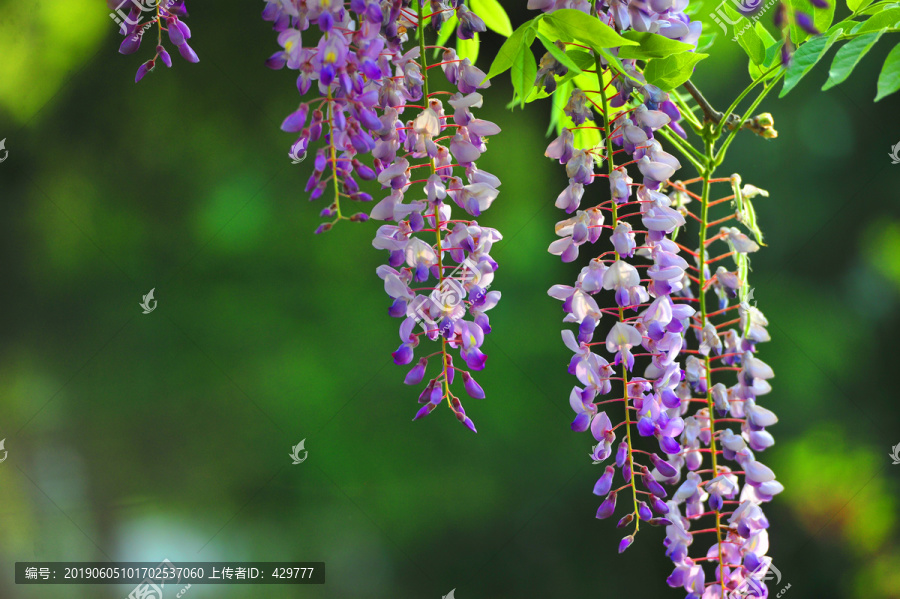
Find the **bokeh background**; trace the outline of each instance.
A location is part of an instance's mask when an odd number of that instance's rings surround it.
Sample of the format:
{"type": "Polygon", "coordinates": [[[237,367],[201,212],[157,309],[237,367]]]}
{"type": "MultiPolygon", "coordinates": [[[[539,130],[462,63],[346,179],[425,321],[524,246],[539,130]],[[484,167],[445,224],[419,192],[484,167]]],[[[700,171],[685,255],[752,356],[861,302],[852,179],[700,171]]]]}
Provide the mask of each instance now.
{"type": "MultiPolygon", "coordinates": [[[[182,62],[135,85],[132,77],[142,57],[117,55],[119,38],[102,2],[86,0],[0,1],[0,131],[10,155],[0,166],[0,238],[3,291],[0,295],[0,434],[10,455],[0,466],[0,598],[119,598],[130,592],[127,586],[15,587],[14,561],[306,560],[327,562],[325,586],[193,586],[188,598],[436,598],[455,588],[459,599],[538,597],[677,597],[663,582],[670,570],[657,529],[642,534],[624,556],[616,556],[617,530],[593,517],[598,501],[590,492],[599,469],[589,463],[589,438],[570,432],[568,352],[560,341],[561,307],[545,293],[552,284],[573,281],[581,264],[565,265],[545,252],[560,214],[551,205],[564,182],[562,169],[543,157],[548,106],[539,102],[520,112],[503,108],[511,92],[504,77],[490,90],[482,114],[503,127],[479,165],[503,179],[501,196],[481,220],[506,235],[494,253],[503,300],[492,313],[488,367],[479,379],[489,398],[466,404],[481,432],[472,435],[443,410],[412,424],[418,391],[401,384],[405,371],[389,359],[399,337],[375,269],[386,256],[370,247],[376,224],[344,224],[326,235],[312,236],[322,205],[310,205],[302,189],[311,164],[292,165],[286,154],[292,139],[278,124],[298,103],[292,75],[261,64],[276,47],[273,32],[259,17],[263,2],[189,2],[198,65],[182,62]],[[288,453],[304,438],[309,460],[291,467],[288,453]],[[153,287],[159,304],[146,316],[137,303],[153,287]]],[[[872,105],[877,70],[897,36],[886,36],[846,84],[820,93],[828,68],[819,66],[786,100],[768,99],[761,108],[776,114],[777,141],[741,134],[723,168],[772,193],[756,203],[769,246],[753,257],[755,297],[769,318],[773,340],[760,351],[778,375],[765,404],[778,412],[777,443],[765,456],[787,489],[770,507],[772,552],[788,597],[900,598],[899,471],[887,455],[900,440],[897,376],[900,286],[900,169],[887,155],[900,138],[896,97],[872,105]]],[[[720,38],[694,80],[720,109],[747,81],[746,60],[737,45],[720,38]]],[[[485,35],[480,64],[485,70],[500,41],[485,35]]],[[[505,2],[515,25],[529,18],[522,2],[505,2]]]]}

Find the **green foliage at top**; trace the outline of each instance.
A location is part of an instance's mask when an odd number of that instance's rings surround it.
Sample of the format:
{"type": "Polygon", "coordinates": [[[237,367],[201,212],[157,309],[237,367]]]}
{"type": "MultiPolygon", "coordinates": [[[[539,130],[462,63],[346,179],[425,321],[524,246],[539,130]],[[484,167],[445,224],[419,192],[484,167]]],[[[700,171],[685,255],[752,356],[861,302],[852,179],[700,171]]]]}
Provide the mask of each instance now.
{"type": "MultiPolygon", "coordinates": [[[[788,30],[789,38],[797,48],[787,69],[779,66],[779,53],[782,42],[770,33],[760,22],[749,19],[726,4],[724,9],[730,20],[735,21],[733,38],[748,55],[748,72],[755,81],[785,75],[780,97],[787,95],[826,55],[833,46],[838,48],[828,72],[828,78],[821,89],[826,90],[847,80],[864,57],[884,35],[900,31],[900,5],[895,2],[882,1],[872,4],[865,0],[847,0],[847,6],[853,13],[834,24],[834,3],[830,3],[828,8],[815,8],[806,0],[788,0],[789,11],[801,11],[812,15],[815,27],[824,33],[812,36],[798,27],[795,19],[788,30]]],[[[878,79],[876,102],[900,89],[900,51],[892,52],[885,61],[878,79]]]]}

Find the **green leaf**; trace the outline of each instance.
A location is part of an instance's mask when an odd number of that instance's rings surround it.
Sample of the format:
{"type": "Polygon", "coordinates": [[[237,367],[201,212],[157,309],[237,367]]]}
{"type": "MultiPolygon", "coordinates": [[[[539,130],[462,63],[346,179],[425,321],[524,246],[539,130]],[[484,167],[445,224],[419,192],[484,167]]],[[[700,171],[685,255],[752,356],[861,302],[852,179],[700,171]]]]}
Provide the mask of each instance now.
{"type": "Polygon", "coordinates": [[[890,52],[885,60],[878,78],[876,102],[888,95],[900,90],[900,44],[897,44],[890,52]]]}
{"type": "Polygon", "coordinates": [[[835,86],[846,80],[863,57],[875,44],[881,36],[883,31],[865,34],[853,39],[839,49],[833,60],[828,79],[822,88],[823,91],[835,86]]]}
{"type": "Polygon", "coordinates": [[[829,0],[826,7],[822,8],[814,8],[813,13],[814,23],[817,29],[821,32],[827,31],[833,23],[836,4],[836,0],[829,0]]]}
{"type": "Polygon", "coordinates": [[[582,72],[582,68],[567,54],[545,36],[539,33],[538,32],[537,37],[552,56],[559,62],[567,67],[571,73],[572,70],[577,74],[582,72]]]}
{"type": "Polygon", "coordinates": [[[571,9],[561,9],[544,16],[539,25],[541,33],[552,39],[560,39],[564,41],[572,41],[579,40],[586,43],[596,50],[623,46],[638,45],[637,43],[621,36],[615,30],[598,19],[589,17],[579,10],[571,9]]]}
{"type": "MultiPolygon", "coordinates": [[[[454,32],[458,24],[458,19],[454,12],[442,26],[438,35],[436,43],[437,46],[444,46],[454,32]]],[[[435,58],[441,51],[438,47],[434,51],[435,58]]]]}
{"type": "Polygon", "coordinates": [[[504,43],[501,47],[490,68],[487,78],[490,79],[512,68],[515,61],[521,55],[523,48],[530,53],[530,48],[536,34],[536,23],[530,20],[518,28],[504,43]]]}
{"type": "Polygon", "coordinates": [[[667,38],[658,34],[647,32],[628,31],[621,35],[627,39],[637,42],[640,46],[626,46],[620,49],[618,55],[620,59],[639,59],[662,58],[670,55],[693,50],[694,46],[690,44],[667,38]]]}
{"type": "Polygon", "coordinates": [[[762,64],[765,58],[765,53],[766,47],[753,25],[755,24],[745,17],[731,6],[729,2],[723,5],[729,23],[735,23],[734,28],[734,38],[749,57],[752,64],[758,65],[762,64]]]}
{"type": "Polygon", "coordinates": [[[595,64],[595,58],[592,53],[578,48],[569,48],[566,53],[570,58],[579,68],[581,70],[594,68],[595,64]]]}
{"type": "Polygon", "coordinates": [[[701,53],[711,48],[714,42],[718,35],[718,31],[713,31],[709,32],[705,32],[700,35],[697,45],[696,51],[701,53]]]}
{"type": "Polygon", "coordinates": [[[556,135],[560,135],[563,124],[563,118],[565,117],[564,108],[571,94],[573,86],[571,82],[567,81],[558,85],[557,89],[552,97],[551,113],[549,125],[547,131],[548,136],[555,131],[556,135]]]}
{"type": "Polygon", "coordinates": [[[480,37],[478,32],[475,32],[473,38],[468,40],[461,39],[457,39],[457,53],[460,59],[460,60],[468,58],[473,65],[476,61],[479,54],[480,44],[480,37]]]}
{"type": "Polygon", "coordinates": [[[510,37],[513,32],[512,24],[505,10],[497,0],[469,0],[470,7],[484,22],[487,28],[506,37],[510,37]]]}
{"type": "Polygon", "coordinates": [[[855,12],[860,9],[868,5],[873,0],[846,0],[847,7],[852,11],[850,12],[855,12]]]}
{"type": "Polygon", "coordinates": [[[851,12],[855,12],[860,9],[863,8],[872,2],[872,0],[847,0],[846,3],[851,12]]]}
{"type": "Polygon", "coordinates": [[[883,0],[880,2],[878,2],[866,8],[859,11],[859,15],[873,15],[885,10],[893,8],[897,8],[899,6],[897,2],[887,2],[883,0]]]}
{"type": "Polygon", "coordinates": [[[682,53],[663,58],[650,59],[644,70],[644,75],[648,83],[655,85],[666,91],[672,90],[692,77],[694,66],[709,55],[697,53],[682,53]]]}
{"type": "Polygon", "coordinates": [[[875,14],[863,23],[856,31],[861,34],[878,31],[887,28],[894,28],[900,21],[900,8],[892,8],[875,14]]]}
{"type": "Polygon", "coordinates": [[[776,69],[772,69],[779,57],[779,51],[783,43],[783,40],[775,40],[762,24],[757,21],[754,26],[755,32],[765,48],[765,55],[761,65],[748,64],[748,69],[749,73],[753,79],[757,79],[765,74],[765,79],[770,79],[776,76],[780,72],[776,69]]]}
{"type": "Polygon", "coordinates": [[[529,45],[521,47],[519,52],[514,58],[511,67],[511,78],[514,91],[520,99],[521,105],[523,108],[527,99],[534,87],[537,71],[537,63],[529,45]]]}
{"type": "Polygon", "coordinates": [[[782,89],[778,97],[785,97],[818,62],[842,33],[842,30],[838,29],[832,33],[830,37],[818,36],[800,46],[794,54],[791,63],[786,72],[782,89]]]}

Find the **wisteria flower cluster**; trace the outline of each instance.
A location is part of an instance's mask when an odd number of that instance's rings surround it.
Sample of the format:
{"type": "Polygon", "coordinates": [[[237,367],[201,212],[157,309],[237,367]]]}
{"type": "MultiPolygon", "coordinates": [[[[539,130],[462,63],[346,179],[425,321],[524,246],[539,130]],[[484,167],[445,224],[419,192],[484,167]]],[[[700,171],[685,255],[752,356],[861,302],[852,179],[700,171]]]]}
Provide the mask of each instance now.
{"type": "MultiPolygon", "coordinates": [[[[734,176],[715,177],[735,136],[747,130],[768,141],[777,137],[772,115],[755,111],[782,79],[782,95],[791,91],[833,44],[841,43],[824,89],[841,83],[886,30],[885,3],[851,5],[852,15],[835,24],[828,0],[810,0],[808,9],[782,3],[775,13],[781,40],[725,5],[725,11],[748,56],[752,81],[725,111],[717,111],[690,80],[711,42],[685,0],[527,0],[537,16],[513,31],[497,0],[477,0],[480,16],[461,0],[266,0],[262,18],[273,24],[280,49],[267,60],[268,67],[296,71],[300,104],[282,123],[282,130],[298,135],[289,155],[297,163],[313,152],[313,171],[304,188],[311,200],[329,198],[316,233],[328,231],[341,221],[380,221],[372,246],[389,253],[376,272],[390,301],[389,316],[400,319],[396,364],[410,367],[403,382],[422,387],[416,421],[445,403],[464,426],[476,430],[452,386],[459,378],[468,397],[486,397],[474,375],[485,368],[484,338],[492,330],[487,312],[498,304],[500,292],[491,288],[498,265],[490,253],[502,234],[477,222],[499,195],[500,179],[476,166],[500,127],[477,116],[493,77],[511,69],[515,106],[551,97],[551,130],[557,130],[544,155],[564,166],[568,183],[553,202],[567,217],[557,222],[549,253],[582,267],[573,283],[552,286],[548,295],[562,303],[569,371],[577,380],[569,395],[573,430],[593,436],[588,457],[601,468],[592,492],[599,497],[596,518],[618,517],[620,554],[633,544],[642,523],[664,528],[663,551],[674,566],[666,582],[690,599],[768,597],[765,576],[772,563],[764,506],[784,488],[758,456],[775,443],[770,429],[779,419],[765,404],[774,370],[758,356],[758,345],[770,340],[767,317],[756,307],[749,281],[750,257],[764,245],[753,204],[769,193],[734,176]],[[487,75],[462,50],[489,27],[508,36],[487,75]],[[531,47],[538,40],[546,51],[538,63],[531,47]],[[458,40],[457,51],[444,45],[453,29],[458,40]],[[437,34],[437,45],[425,45],[428,26],[437,34]],[[347,201],[373,207],[349,214],[347,201]],[[697,177],[685,178],[683,168],[694,168],[697,177]],[[431,354],[418,349],[430,341],[431,354]]],[[[157,55],[138,69],[138,81],[161,59],[168,67],[172,62],[162,43],[163,29],[185,59],[195,63],[183,0],[154,3],[152,19],[141,25],[146,6],[135,4],[122,19],[122,53],[136,52],[146,29],[158,25],[157,55]]],[[[900,58],[891,51],[879,78],[877,100],[900,89],[900,58]]]]}
{"type": "Polygon", "coordinates": [[[453,219],[453,204],[470,217],[479,217],[498,196],[499,179],[476,166],[489,137],[501,132],[495,124],[476,117],[473,111],[483,106],[481,91],[490,85],[485,73],[448,47],[440,47],[441,61],[429,66],[424,27],[440,29],[449,13],[457,16],[457,37],[466,40],[487,29],[481,19],[461,2],[431,1],[428,14],[404,0],[385,2],[358,0],[348,3],[268,0],[263,18],[274,23],[281,49],[269,58],[269,67],[298,70],[297,87],[302,96],[315,87],[319,97],[305,102],[282,123],[282,129],[299,135],[289,154],[296,159],[306,156],[313,142],[324,141],[315,152],[313,173],[305,187],[312,201],[321,197],[331,188],[332,203],[320,213],[327,220],[315,232],[329,231],[338,221],[389,221],[378,229],[373,246],[389,252],[388,264],[377,269],[392,303],[388,314],[403,319],[400,328],[401,345],[392,355],[397,365],[411,364],[422,338],[438,342],[438,351],[418,359],[404,381],[413,386],[423,382],[429,361],[437,363],[438,374],[426,383],[415,420],[425,416],[445,401],[461,422],[474,431],[474,424],[450,388],[458,373],[469,396],[482,399],[486,394],[470,373],[484,369],[486,356],[481,349],[484,338],[491,330],[486,312],[497,304],[501,292],[489,289],[497,266],[489,252],[502,235],[471,218],[453,219]],[[360,185],[367,180],[380,184],[386,195],[367,213],[343,214],[341,201],[370,202],[374,197],[360,185]],[[456,92],[430,91],[430,79],[438,69],[456,92]],[[313,23],[321,33],[314,46],[302,43],[313,23]],[[469,370],[454,364],[450,351],[455,349],[469,370]]]}
{"type": "Polygon", "coordinates": [[[188,14],[183,0],[108,0],[109,8],[117,12],[111,15],[120,25],[120,33],[125,37],[118,50],[123,55],[133,54],[139,50],[145,33],[156,24],[157,30],[157,41],[153,58],[141,64],[136,73],[135,82],[139,82],[146,74],[154,69],[158,59],[167,67],[172,67],[172,58],[164,46],[163,31],[166,31],[169,40],[177,49],[180,55],[187,61],[193,63],[199,62],[198,56],[188,42],[191,37],[191,30],[183,20],[188,14]],[[123,6],[130,6],[127,16],[122,12],[123,6]],[[150,13],[150,19],[143,21],[144,12],[150,13]]]}
{"type": "MultiPolygon", "coordinates": [[[[529,5],[550,16],[535,26],[565,36],[567,22],[595,18],[607,40],[585,40],[582,21],[571,38],[554,41],[536,69],[534,86],[559,96],[559,134],[544,154],[564,166],[569,182],[554,205],[572,216],[556,224],[556,239],[548,251],[572,263],[587,246],[600,244],[599,253],[582,268],[574,285],[553,285],[548,294],[563,302],[564,321],[578,327],[562,331],[564,345],[573,353],[567,370],[579,380],[570,393],[574,432],[590,432],[595,442],[588,456],[596,464],[606,464],[592,491],[602,498],[595,517],[605,519],[617,514],[618,495],[628,494],[627,506],[616,527],[633,529],[618,544],[621,553],[634,542],[641,522],[666,527],[665,552],[676,566],[667,583],[684,589],[689,599],[722,597],[749,589],[765,597],[763,576],[769,565],[767,527],[762,505],[783,489],[772,471],[754,457],[775,442],[766,428],[778,422],[774,414],[756,401],[770,390],[771,369],[754,355],[757,343],[768,340],[765,316],[747,301],[748,257],[761,246],[735,226],[722,226],[718,235],[707,237],[708,228],[736,219],[757,233],[751,199],[765,192],[751,186],[740,187],[740,178],[713,179],[708,168],[698,180],[675,181],[682,162],[663,148],[663,141],[684,154],[683,99],[648,81],[646,59],[627,47],[629,31],[658,33],[673,48],[697,45],[702,28],[682,12],[687,3],[612,5],[531,0],[529,5]],[[735,194],[714,202],[708,201],[710,184],[731,181],[735,194]],[[731,216],[710,222],[708,207],[730,201],[737,208],[731,216]],[[700,224],[699,249],[682,244],[690,220],[700,224]],[[587,202],[595,179],[606,179],[598,202],[587,202]],[[710,259],[707,247],[716,242],[727,245],[727,252],[710,259]],[[729,387],[717,380],[720,373],[737,372],[737,381],[729,387]],[[700,535],[701,555],[689,555],[695,535],[700,535]],[[707,294],[718,298],[717,310],[707,310],[707,294]],[[706,188],[700,196],[688,186],[702,181],[706,188]],[[728,258],[736,263],[733,272],[721,265],[728,258]],[[691,200],[701,203],[702,214],[694,213],[691,200]],[[575,61],[587,49],[592,60],[575,61]],[[712,518],[711,528],[697,523],[712,518]],[[570,74],[570,64],[582,72],[570,74]]],[[[700,124],[689,111],[688,126],[700,124]]],[[[694,155],[684,155],[698,166],[694,155]]]]}

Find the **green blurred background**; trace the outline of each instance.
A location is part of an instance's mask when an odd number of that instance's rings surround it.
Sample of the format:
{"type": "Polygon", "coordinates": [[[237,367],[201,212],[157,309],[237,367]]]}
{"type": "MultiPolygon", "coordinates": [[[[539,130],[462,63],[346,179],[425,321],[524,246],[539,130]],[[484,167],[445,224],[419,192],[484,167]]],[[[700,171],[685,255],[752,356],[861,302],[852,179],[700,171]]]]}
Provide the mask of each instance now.
{"type": "MultiPolygon", "coordinates": [[[[599,470],[587,458],[590,438],[570,432],[568,353],[559,338],[561,307],[545,293],[552,284],[572,281],[581,265],[563,265],[546,251],[560,213],[551,206],[564,181],[562,169],[543,157],[547,104],[512,113],[503,108],[511,93],[504,78],[489,91],[482,115],[503,127],[479,165],[503,179],[501,196],[480,221],[505,233],[493,254],[501,266],[493,285],[503,293],[486,346],[489,365],[479,379],[489,398],[466,403],[480,433],[470,434],[445,409],[412,424],[418,391],[401,384],[406,371],[390,362],[399,337],[375,269],[386,256],[370,247],[376,224],[344,224],[326,235],[312,236],[322,204],[310,205],[302,189],[311,164],[292,165],[286,154],[293,139],[277,127],[298,102],[291,73],[266,70],[262,62],[277,47],[270,26],[258,18],[263,2],[188,2],[199,65],[175,59],[175,68],[132,82],[141,57],[117,55],[119,38],[102,2],[85,0],[0,1],[0,131],[10,155],[0,166],[0,243],[3,259],[0,432],[10,456],[0,467],[0,598],[119,598],[130,592],[127,586],[15,587],[12,563],[26,560],[326,561],[328,581],[324,586],[193,586],[187,598],[389,597],[438,598],[455,588],[458,599],[502,597],[681,597],[664,584],[670,569],[659,530],[648,530],[623,557],[616,555],[618,530],[593,518],[598,501],[590,492],[599,470]],[[305,438],[309,459],[290,466],[290,447],[305,438]],[[137,303],[153,287],[159,305],[145,316],[137,303]]],[[[900,598],[900,550],[897,513],[900,470],[887,455],[900,440],[897,382],[900,284],[900,169],[887,155],[900,138],[896,97],[872,105],[877,70],[897,36],[886,36],[846,84],[822,94],[827,68],[818,67],[786,100],[768,99],[761,108],[776,114],[777,141],[741,134],[723,168],[772,193],[756,204],[769,246],[753,258],[755,297],[771,321],[772,341],[760,350],[778,374],[765,404],[778,413],[777,444],[764,455],[787,489],[768,509],[773,557],[791,597],[900,598]]],[[[745,59],[736,44],[720,38],[695,81],[720,109],[748,82],[745,59]]],[[[485,70],[499,40],[486,35],[480,63],[485,70]]],[[[528,18],[523,2],[506,2],[515,25],[528,18]]]]}

